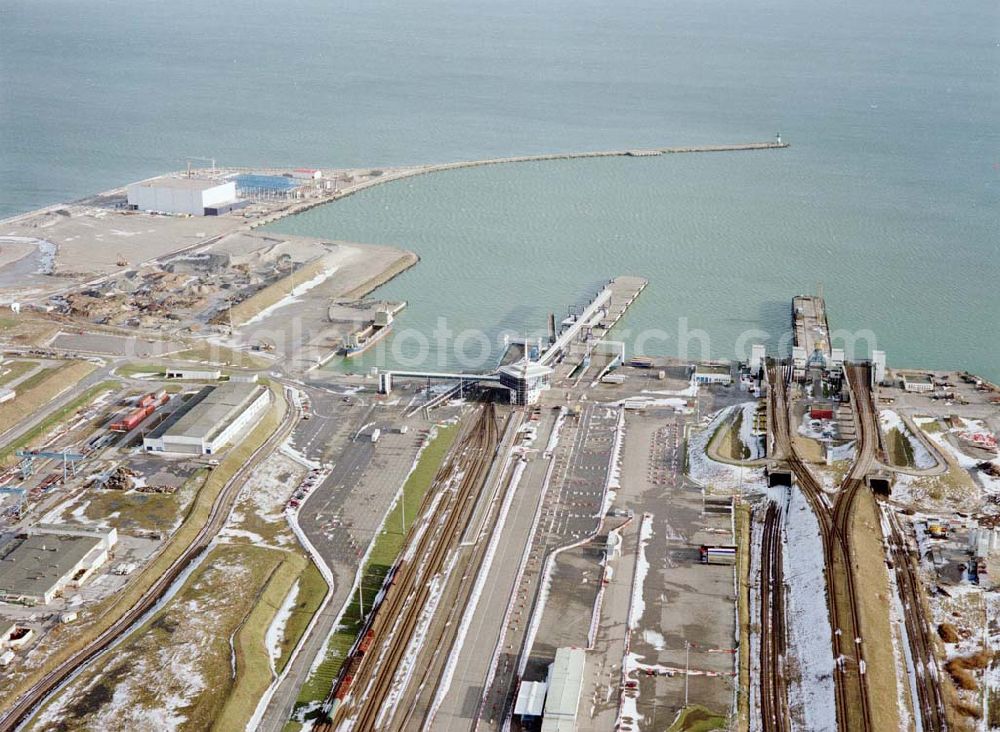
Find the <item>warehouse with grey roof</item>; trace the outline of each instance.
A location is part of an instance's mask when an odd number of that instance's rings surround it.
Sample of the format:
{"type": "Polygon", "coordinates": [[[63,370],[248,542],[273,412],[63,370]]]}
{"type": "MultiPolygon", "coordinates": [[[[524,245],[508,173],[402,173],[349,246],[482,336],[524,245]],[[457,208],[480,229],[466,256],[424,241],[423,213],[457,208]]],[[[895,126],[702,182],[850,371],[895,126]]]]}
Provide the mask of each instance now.
{"type": "Polygon", "coordinates": [[[254,427],[266,410],[270,401],[270,391],[265,387],[252,383],[228,382],[218,386],[208,386],[192,396],[182,406],[144,438],[144,449],[148,452],[157,452],[183,454],[213,454],[254,427]]]}
{"type": "Polygon", "coordinates": [[[79,586],[98,568],[104,564],[117,541],[116,529],[103,530],[68,526],[39,525],[29,529],[29,535],[16,542],[0,561],[0,601],[32,605],[50,603],[66,586],[79,586]]]}

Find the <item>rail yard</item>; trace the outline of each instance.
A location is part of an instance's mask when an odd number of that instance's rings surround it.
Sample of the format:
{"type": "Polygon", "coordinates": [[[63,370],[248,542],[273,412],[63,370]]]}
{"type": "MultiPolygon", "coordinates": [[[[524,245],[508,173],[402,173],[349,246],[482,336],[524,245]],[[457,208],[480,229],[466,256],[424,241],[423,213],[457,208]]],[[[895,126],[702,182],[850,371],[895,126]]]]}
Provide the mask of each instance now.
{"type": "MultiPolygon", "coordinates": [[[[791,351],[769,353],[759,344],[740,362],[698,362],[628,353],[615,334],[649,283],[644,277],[613,273],[535,338],[511,339],[493,369],[449,373],[378,368],[360,375],[324,366],[386,336],[407,303],[381,299],[377,288],[419,261],[400,247],[276,235],[260,225],[383,182],[493,160],[389,170],[216,169],[159,177],[83,201],[1,222],[14,251],[0,269],[6,312],[0,322],[0,730],[136,729],[385,730],[985,730],[1000,727],[1000,606],[993,577],[1000,576],[1000,388],[972,374],[889,367],[884,351],[852,355],[836,347],[822,296],[791,297],[791,351]],[[89,260],[78,237],[107,239],[100,255],[89,260]],[[25,256],[45,260],[28,279],[19,278],[25,256]]],[[[641,157],[670,153],[781,149],[782,143],[584,154],[641,157]]]]}

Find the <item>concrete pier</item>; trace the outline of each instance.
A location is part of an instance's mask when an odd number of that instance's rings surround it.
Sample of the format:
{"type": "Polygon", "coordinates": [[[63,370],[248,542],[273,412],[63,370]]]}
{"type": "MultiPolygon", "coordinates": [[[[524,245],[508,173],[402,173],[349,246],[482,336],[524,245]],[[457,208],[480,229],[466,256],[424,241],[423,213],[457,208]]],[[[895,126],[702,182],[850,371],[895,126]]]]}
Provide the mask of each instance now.
{"type": "Polygon", "coordinates": [[[792,309],[792,316],[794,332],[794,345],[805,349],[807,356],[812,354],[817,348],[824,356],[829,357],[831,352],[829,330],[825,302],[822,297],[801,295],[793,298],[792,309]]]}
{"type": "Polygon", "coordinates": [[[794,297],[792,303],[792,322],[794,337],[794,345],[792,350],[793,378],[797,380],[803,380],[810,366],[815,365],[816,353],[822,356],[821,365],[827,365],[831,360],[830,336],[824,299],[818,296],[800,295],[794,297]]]}
{"type": "Polygon", "coordinates": [[[642,277],[632,276],[620,276],[611,281],[610,285],[611,295],[606,314],[594,331],[594,335],[600,338],[615,326],[628,309],[648,285],[648,280],[642,277]]]}

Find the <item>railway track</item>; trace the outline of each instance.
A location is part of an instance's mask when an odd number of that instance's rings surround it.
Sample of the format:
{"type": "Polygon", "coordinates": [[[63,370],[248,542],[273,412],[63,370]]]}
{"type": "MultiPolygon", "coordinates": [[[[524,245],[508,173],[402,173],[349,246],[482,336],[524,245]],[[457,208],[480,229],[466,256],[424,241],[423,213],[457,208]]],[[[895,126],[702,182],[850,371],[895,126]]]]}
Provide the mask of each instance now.
{"type": "Polygon", "coordinates": [[[438,498],[425,497],[420,515],[425,515],[433,509],[433,513],[411,527],[404,560],[399,567],[370,627],[374,642],[360,659],[348,690],[334,689],[329,703],[333,703],[334,697],[343,699],[330,718],[313,729],[329,732],[348,720],[356,730],[385,730],[402,728],[396,717],[399,710],[394,700],[409,683],[409,678],[396,679],[407,671],[401,668],[421,623],[430,624],[434,618],[424,616],[437,582],[442,582],[444,573],[455,554],[489,469],[500,437],[494,405],[488,402],[483,408],[474,425],[463,434],[459,447],[435,477],[438,498]]]}
{"type": "Polygon", "coordinates": [[[930,672],[937,667],[936,644],[925,615],[921,590],[913,553],[895,514],[883,507],[884,522],[889,528],[888,542],[889,552],[903,610],[908,643],[910,648],[916,693],[914,701],[920,708],[920,729],[932,732],[947,729],[944,702],[936,676],[930,672]]]}
{"type": "MultiPolygon", "coordinates": [[[[796,451],[790,436],[787,400],[788,369],[783,367],[780,377],[773,362],[768,364],[769,397],[776,446],[785,459],[818,520],[823,548],[834,656],[839,667],[835,680],[835,696],[838,723],[842,730],[874,730],[866,676],[857,593],[851,558],[849,540],[854,501],[858,491],[864,487],[864,481],[856,478],[858,462],[852,467],[831,505],[820,484],[796,451]]],[[[859,442],[863,441],[867,430],[859,430],[859,442]]],[[[866,446],[859,444],[859,457],[866,446]]]]}
{"type": "MultiPolygon", "coordinates": [[[[496,496],[488,510],[475,543],[469,546],[467,541],[453,571],[463,573],[458,583],[451,581],[450,592],[441,600],[448,609],[446,616],[435,624],[435,629],[424,642],[425,656],[430,655],[408,687],[412,691],[400,704],[403,714],[400,728],[407,730],[424,730],[432,728],[434,717],[434,704],[446,665],[451,657],[464,616],[468,610],[489,545],[489,538],[493,533],[508,485],[509,474],[498,474],[495,481],[487,477],[490,485],[497,483],[496,496]]],[[[501,446],[511,444],[521,420],[512,413],[503,432],[501,446]]]]}
{"type": "Polygon", "coordinates": [[[760,698],[762,726],[766,732],[787,732],[790,728],[790,718],[788,712],[788,698],[784,672],[784,660],[786,647],[781,511],[775,503],[769,502],[765,513],[761,551],[761,574],[760,593],[761,661],[760,698]]]}
{"type": "Polygon", "coordinates": [[[193,541],[141,597],[123,615],[88,644],[46,674],[8,709],[0,715],[0,732],[10,732],[31,716],[38,707],[74,673],[102,653],[147,613],[165,594],[191,563],[208,545],[225,524],[234,501],[247,478],[262,458],[274,450],[291,432],[298,420],[298,412],[289,405],[283,423],[249,458],[225,484],[214,502],[208,519],[193,541]]]}

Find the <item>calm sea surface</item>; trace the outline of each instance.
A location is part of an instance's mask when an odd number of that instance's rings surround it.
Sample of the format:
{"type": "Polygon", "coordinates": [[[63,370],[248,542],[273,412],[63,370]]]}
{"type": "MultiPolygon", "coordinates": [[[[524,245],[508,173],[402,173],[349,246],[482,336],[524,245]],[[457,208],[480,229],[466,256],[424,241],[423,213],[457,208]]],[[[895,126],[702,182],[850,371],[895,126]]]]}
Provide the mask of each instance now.
{"type": "MultiPolygon", "coordinates": [[[[275,3],[152,1],[0,0],[0,217],[93,192],[184,165],[187,156],[211,156],[226,164],[388,165],[547,152],[771,139],[779,129],[791,149],[754,153],[556,162],[459,171],[390,184],[278,224],[279,231],[402,245],[420,253],[423,262],[379,292],[410,301],[385,351],[407,360],[420,354],[418,332],[430,337],[440,317],[452,332],[481,328],[494,343],[502,330],[537,330],[550,310],[561,314],[613,274],[643,274],[652,282],[621,328],[646,337],[646,352],[699,354],[704,342],[713,356],[730,357],[765,330],[775,345],[787,327],[789,298],[822,282],[834,329],[844,329],[864,354],[869,330],[894,365],[964,366],[1000,380],[1000,8],[991,2],[691,2],[327,2],[320,0],[275,3]]],[[[441,352],[432,345],[423,360],[428,367],[455,363],[454,342],[441,352]]]]}

